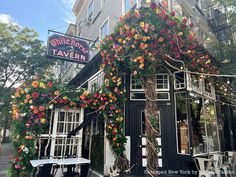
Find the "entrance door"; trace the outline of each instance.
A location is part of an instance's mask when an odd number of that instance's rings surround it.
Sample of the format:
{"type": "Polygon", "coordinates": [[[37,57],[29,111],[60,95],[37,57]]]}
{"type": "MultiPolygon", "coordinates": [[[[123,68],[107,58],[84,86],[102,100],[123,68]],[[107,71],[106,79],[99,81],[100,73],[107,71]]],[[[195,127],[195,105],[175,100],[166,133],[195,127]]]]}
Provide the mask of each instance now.
{"type": "MultiPolygon", "coordinates": [[[[132,126],[132,128],[130,128],[131,134],[131,163],[133,167],[132,169],[132,173],[139,175],[145,174],[146,172],[147,161],[146,156],[146,147],[145,126],[145,106],[141,104],[135,104],[135,103],[131,105],[131,107],[130,122],[132,126]]],[[[156,138],[157,141],[159,146],[160,146],[158,154],[158,158],[159,158],[158,162],[159,166],[159,170],[163,170],[162,169],[165,164],[164,156],[162,152],[163,136],[162,134],[156,138]]],[[[161,131],[163,127],[162,123],[164,119],[165,115],[165,110],[163,106],[158,106],[160,119],[159,125],[161,126],[160,129],[161,134],[163,132],[161,131]]]]}

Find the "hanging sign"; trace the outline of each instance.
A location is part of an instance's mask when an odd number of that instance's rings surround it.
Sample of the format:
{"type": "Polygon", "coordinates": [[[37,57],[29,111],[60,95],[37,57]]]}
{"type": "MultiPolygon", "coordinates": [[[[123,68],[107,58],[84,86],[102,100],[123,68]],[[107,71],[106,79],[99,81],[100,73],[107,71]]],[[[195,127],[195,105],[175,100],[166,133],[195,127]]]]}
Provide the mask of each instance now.
{"type": "Polygon", "coordinates": [[[58,34],[54,34],[48,37],[47,54],[50,58],[51,57],[59,59],[66,60],[73,62],[77,62],[86,63],[89,61],[89,47],[87,43],[86,42],[70,36],[62,35],[58,34]]]}

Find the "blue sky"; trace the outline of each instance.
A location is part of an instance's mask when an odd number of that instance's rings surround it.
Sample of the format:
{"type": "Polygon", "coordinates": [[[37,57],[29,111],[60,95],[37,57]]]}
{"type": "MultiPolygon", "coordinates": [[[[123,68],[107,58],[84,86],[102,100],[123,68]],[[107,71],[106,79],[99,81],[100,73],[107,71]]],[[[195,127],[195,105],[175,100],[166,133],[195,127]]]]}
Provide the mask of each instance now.
{"type": "Polygon", "coordinates": [[[0,0],[0,22],[4,22],[9,23],[9,21],[13,21],[15,23],[19,24],[20,26],[27,27],[34,29],[35,31],[39,33],[39,38],[46,43],[48,32],[49,29],[62,32],[66,32],[68,25],[68,23],[73,21],[72,6],[75,0],[0,0]]]}

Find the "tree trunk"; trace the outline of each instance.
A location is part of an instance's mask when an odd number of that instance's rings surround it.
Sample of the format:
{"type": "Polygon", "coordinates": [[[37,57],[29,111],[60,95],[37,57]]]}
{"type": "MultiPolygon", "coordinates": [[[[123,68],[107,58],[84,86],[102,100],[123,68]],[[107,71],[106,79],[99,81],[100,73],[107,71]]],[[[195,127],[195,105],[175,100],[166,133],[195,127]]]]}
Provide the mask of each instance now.
{"type": "Polygon", "coordinates": [[[9,118],[7,117],[5,117],[4,122],[3,132],[2,143],[8,143],[9,141],[9,137],[6,137],[6,133],[8,126],[9,118]]]}
{"type": "MultiPolygon", "coordinates": [[[[156,138],[159,133],[159,118],[156,97],[157,99],[156,90],[155,92],[156,85],[155,72],[153,72],[152,76],[147,77],[146,82],[146,92],[145,94],[146,98],[145,119],[146,131],[147,147],[146,145],[147,151],[147,177],[157,177],[158,175],[157,171],[158,169],[158,145],[156,139],[156,138]]],[[[155,71],[155,65],[153,65],[153,71],[155,71]]]]}

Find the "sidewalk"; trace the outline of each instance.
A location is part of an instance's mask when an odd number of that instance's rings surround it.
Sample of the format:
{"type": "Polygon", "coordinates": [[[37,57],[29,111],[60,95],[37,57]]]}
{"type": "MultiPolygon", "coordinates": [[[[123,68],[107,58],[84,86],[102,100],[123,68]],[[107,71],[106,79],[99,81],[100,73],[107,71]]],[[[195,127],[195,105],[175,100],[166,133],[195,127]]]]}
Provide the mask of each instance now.
{"type": "Polygon", "coordinates": [[[11,143],[3,143],[2,146],[2,152],[0,156],[0,177],[7,177],[7,171],[9,166],[9,162],[11,158],[13,155],[13,147],[11,143]]]}

